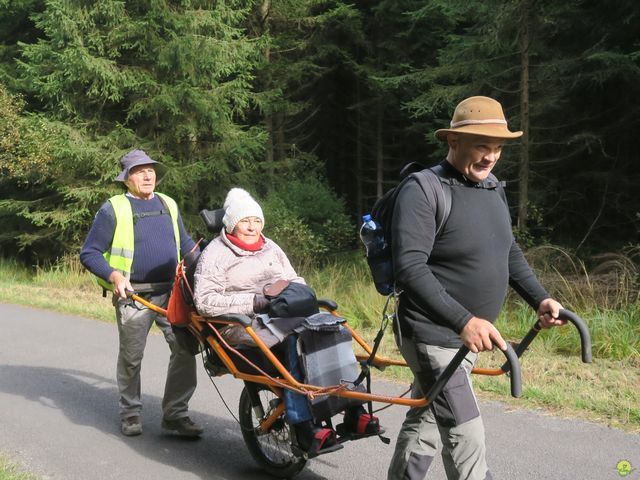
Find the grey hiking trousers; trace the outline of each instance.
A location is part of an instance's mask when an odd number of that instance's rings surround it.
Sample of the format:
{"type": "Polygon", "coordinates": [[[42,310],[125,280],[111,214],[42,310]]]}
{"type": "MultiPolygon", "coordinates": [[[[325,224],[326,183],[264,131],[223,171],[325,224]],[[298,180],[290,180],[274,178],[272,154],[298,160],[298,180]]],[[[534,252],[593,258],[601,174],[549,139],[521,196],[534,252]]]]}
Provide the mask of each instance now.
{"type": "MultiPolygon", "coordinates": [[[[162,404],[163,418],[167,420],[174,420],[188,416],[188,403],[196,388],[197,378],[195,357],[178,342],[167,318],[132,300],[123,300],[114,296],[114,302],[119,334],[119,352],[117,362],[117,382],[120,394],[120,415],[122,419],[140,415],[142,407],[141,396],[141,364],[149,331],[154,322],[162,331],[171,351],[162,404]]],[[[157,295],[150,294],[145,298],[155,305],[165,308],[168,302],[169,293],[157,295]]]]}
{"type": "MultiPolygon", "coordinates": [[[[454,373],[442,392],[430,406],[425,408],[412,408],[408,411],[398,436],[395,449],[388,472],[388,480],[420,480],[424,479],[441,443],[442,445],[442,458],[448,480],[483,480],[492,478],[487,466],[485,456],[486,451],[484,429],[476,398],[472,389],[470,375],[478,354],[469,353],[461,365],[454,373]]],[[[404,337],[399,347],[414,375],[414,381],[412,387],[412,398],[422,398],[435,379],[446,368],[459,349],[416,343],[404,337]]]]}

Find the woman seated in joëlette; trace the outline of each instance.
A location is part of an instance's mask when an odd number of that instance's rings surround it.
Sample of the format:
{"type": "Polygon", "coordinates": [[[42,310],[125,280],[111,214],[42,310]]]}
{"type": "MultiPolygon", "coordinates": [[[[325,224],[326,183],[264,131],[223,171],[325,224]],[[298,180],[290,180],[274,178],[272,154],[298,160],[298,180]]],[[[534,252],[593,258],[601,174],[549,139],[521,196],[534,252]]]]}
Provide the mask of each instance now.
{"type": "MultiPolygon", "coordinates": [[[[262,235],[264,216],[260,206],[244,189],[234,188],[228,192],[224,205],[223,228],[219,236],[209,243],[199,259],[194,278],[194,300],[198,312],[204,317],[214,317],[226,314],[245,314],[252,318],[252,327],[259,337],[271,348],[283,340],[260,322],[256,315],[268,313],[269,301],[263,294],[264,287],[281,280],[305,284],[304,279],[297,274],[284,252],[276,243],[262,235]]],[[[285,389],[284,394],[288,423],[295,428],[299,446],[311,455],[316,455],[326,448],[336,445],[336,435],[332,429],[316,427],[306,397],[285,389]]],[[[379,428],[378,419],[368,415],[362,407],[348,408],[345,417],[345,425],[351,425],[354,433],[376,433],[379,428]]],[[[253,340],[240,325],[230,325],[221,329],[220,333],[226,341],[233,345],[254,345],[253,340]]],[[[295,347],[295,335],[289,335],[285,340],[287,367],[296,380],[302,380],[295,347]]]]}

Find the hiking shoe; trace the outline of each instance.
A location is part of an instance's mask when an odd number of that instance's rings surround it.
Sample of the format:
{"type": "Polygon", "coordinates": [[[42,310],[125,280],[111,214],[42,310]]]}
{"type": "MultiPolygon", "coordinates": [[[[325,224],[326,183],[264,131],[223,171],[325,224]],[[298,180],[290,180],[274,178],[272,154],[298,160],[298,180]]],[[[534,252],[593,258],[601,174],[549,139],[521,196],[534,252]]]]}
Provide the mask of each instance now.
{"type": "Polygon", "coordinates": [[[349,409],[345,412],[344,423],[338,426],[338,433],[342,435],[347,435],[355,438],[374,435],[378,435],[385,432],[384,428],[380,426],[378,418],[375,416],[370,415],[361,407],[353,409],[349,409]]]}
{"type": "Polygon", "coordinates": [[[136,436],[142,434],[142,427],[139,416],[133,416],[121,420],[121,431],[123,435],[128,436],[136,436]]]}
{"type": "Polygon", "coordinates": [[[161,424],[162,428],[176,432],[179,435],[187,437],[196,437],[200,436],[203,432],[203,428],[196,424],[187,416],[178,419],[172,420],[163,419],[161,424]]]}
{"type": "Polygon", "coordinates": [[[301,451],[306,457],[310,459],[322,454],[332,452],[344,447],[337,443],[337,439],[335,431],[330,428],[324,428],[316,426],[310,421],[307,421],[294,425],[296,433],[297,445],[301,451]]]}

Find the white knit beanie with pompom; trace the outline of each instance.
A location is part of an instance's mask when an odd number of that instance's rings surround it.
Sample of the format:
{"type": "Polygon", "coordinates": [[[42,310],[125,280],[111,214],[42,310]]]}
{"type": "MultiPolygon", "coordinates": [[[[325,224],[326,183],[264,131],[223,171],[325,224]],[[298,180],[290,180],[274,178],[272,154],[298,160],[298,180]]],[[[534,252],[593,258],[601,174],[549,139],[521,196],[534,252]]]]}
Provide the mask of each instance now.
{"type": "Polygon", "coordinates": [[[251,196],[248,192],[240,188],[232,188],[227,195],[224,204],[225,213],[223,219],[223,223],[228,234],[232,233],[237,223],[244,218],[249,217],[257,217],[261,219],[264,227],[264,216],[260,206],[251,196]]]}

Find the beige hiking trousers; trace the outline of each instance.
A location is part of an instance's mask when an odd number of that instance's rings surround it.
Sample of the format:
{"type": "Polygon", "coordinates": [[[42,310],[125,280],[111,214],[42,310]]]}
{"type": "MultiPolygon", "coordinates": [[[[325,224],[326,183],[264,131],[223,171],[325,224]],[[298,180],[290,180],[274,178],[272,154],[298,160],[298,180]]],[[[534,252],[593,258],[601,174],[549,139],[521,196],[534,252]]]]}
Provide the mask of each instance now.
{"type": "MultiPolygon", "coordinates": [[[[442,445],[442,458],[448,480],[483,480],[492,478],[487,466],[485,456],[486,452],[484,428],[478,407],[477,401],[472,389],[470,375],[478,354],[469,353],[454,373],[442,392],[430,406],[425,408],[410,408],[398,436],[395,449],[388,472],[388,480],[421,480],[425,478],[428,470],[438,450],[442,445]]],[[[435,379],[447,367],[459,349],[441,347],[419,343],[403,338],[398,346],[414,375],[414,381],[412,387],[412,398],[422,398],[435,379]]]]}

